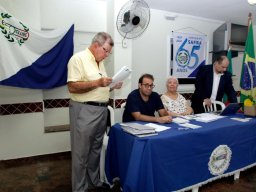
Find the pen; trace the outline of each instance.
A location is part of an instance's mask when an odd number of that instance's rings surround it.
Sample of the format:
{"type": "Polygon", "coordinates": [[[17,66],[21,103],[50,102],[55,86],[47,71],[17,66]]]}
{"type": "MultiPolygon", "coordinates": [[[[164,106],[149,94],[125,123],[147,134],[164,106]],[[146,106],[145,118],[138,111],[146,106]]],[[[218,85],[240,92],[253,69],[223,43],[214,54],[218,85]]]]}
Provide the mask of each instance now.
{"type": "Polygon", "coordinates": [[[178,130],[188,130],[190,128],[185,128],[179,127],[178,130]]]}
{"type": "Polygon", "coordinates": [[[103,74],[101,73],[98,74],[102,77],[103,77],[103,74]]]}

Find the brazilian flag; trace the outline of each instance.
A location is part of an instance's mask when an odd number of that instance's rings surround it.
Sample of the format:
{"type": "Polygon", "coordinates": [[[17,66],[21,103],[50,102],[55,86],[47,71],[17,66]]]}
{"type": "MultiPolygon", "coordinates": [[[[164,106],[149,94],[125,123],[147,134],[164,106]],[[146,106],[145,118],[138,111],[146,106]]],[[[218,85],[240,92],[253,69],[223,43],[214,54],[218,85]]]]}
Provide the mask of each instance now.
{"type": "Polygon", "coordinates": [[[244,102],[245,99],[250,98],[256,100],[256,86],[255,59],[254,45],[253,28],[252,22],[250,21],[248,34],[247,37],[244,54],[243,59],[241,74],[240,81],[241,94],[240,95],[240,102],[244,102]]]}

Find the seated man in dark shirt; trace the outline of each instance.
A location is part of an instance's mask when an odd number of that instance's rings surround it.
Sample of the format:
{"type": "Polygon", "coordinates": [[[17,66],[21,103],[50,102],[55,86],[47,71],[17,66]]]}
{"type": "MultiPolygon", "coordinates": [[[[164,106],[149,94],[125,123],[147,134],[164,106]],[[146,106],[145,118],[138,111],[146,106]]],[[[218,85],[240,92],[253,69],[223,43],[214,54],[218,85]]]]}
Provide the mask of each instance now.
{"type": "Polygon", "coordinates": [[[165,109],[158,93],[152,91],[154,87],[154,77],[150,74],[143,74],[139,79],[138,85],[138,89],[133,90],[128,96],[126,103],[125,108],[123,115],[123,122],[138,121],[156,122],[159,123],[169,123],[172,121],[172,117],[168,115],[167,111],[165,109]],[[154,115],[156,111],[159,113],[159,118],[154,115]]]}

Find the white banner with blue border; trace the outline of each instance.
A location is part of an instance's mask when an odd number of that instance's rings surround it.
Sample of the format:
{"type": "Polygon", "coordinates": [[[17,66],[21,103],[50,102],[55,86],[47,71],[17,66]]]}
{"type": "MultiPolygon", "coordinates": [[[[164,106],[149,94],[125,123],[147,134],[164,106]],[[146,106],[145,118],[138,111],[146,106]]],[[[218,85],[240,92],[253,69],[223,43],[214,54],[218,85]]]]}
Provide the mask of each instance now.
{"type": "Polygon", "coordinates": [[[74,46],[73,40],[74,30],[74,25],[64,27],[60,29],[56,29],[49,31],[42,31],[34,29],[26,25],[10,14],[0,6],[0,81],[0,86],[10,86],[35,89],[48,89],[66,85],[67,79],[67,64],[70,58],[73,54],[74,46]]]}
{"type": "Polygon", "coordinates": [[[206,60],[206,35],[189,34],[180,32],[173,32],[173,71],[172,75],[178,78],[192,78],[196,77],[196,74],[198,70],[199,66],[204,65],[206,60]]]}

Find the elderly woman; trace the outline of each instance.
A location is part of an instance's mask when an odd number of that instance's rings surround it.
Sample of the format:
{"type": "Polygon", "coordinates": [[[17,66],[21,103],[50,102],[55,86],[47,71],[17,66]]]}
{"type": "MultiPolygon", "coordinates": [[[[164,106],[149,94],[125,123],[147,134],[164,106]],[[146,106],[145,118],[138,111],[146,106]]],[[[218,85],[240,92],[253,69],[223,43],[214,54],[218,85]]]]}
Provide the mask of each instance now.
{"type": "Polygon", "coordinates": [[[182,95],[177,92],[178,84],[179,86],[178,80],[176,77],[170,76],[167,80],[166,84],[167,90],[167,92],[161,96],[161,99],[164,105],[164,106],[168,112],[169,115],[174,116],[189,115],[193,113],[193,109],[189,106],[186,100],[182,95]]]}

